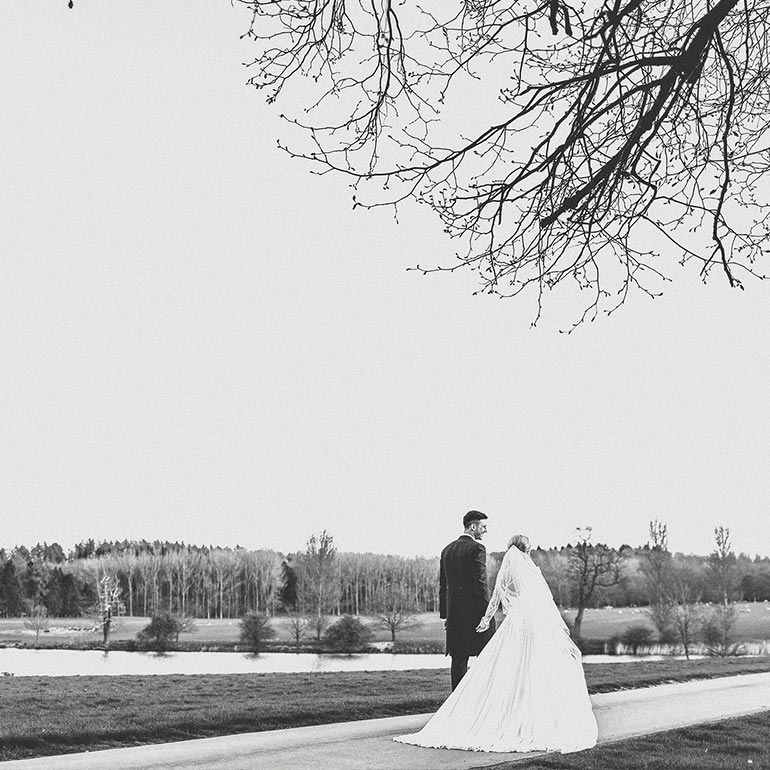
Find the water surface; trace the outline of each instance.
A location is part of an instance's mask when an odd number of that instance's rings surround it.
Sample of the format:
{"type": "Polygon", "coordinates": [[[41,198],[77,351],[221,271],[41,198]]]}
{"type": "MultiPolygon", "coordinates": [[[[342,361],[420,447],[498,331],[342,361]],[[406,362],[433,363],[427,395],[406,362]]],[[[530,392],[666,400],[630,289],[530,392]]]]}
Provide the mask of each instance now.
{"type": "MultiPolygon", "coordinates": [[[[106,654],[100,651],[66,650],[37,650],[9,648],[0,650],[0,674],[19,676],[136,675],[275,673],[306,673],[322,671],[368,671],[434,669],[449,668],[449,657],[437,654],[359,654],[350,656],[322,655],[307,653],[264,653],[256,657],[248,654],[229,652],[177,652],[165,654],[113,651],[106,654]]],[[[585,663],[618,662],[671,659],[671,656],[590,655],[583,658],[585,663]]]]}

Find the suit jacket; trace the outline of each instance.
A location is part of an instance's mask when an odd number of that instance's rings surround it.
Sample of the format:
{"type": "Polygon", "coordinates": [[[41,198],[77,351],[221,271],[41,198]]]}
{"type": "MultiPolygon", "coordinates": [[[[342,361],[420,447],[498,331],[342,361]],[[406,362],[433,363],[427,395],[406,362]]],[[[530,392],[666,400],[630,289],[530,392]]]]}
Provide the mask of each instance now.
{"type": "Polygon", "coordinates": [[[439,595],[440,617],[447,621],[446,640],[446,654],[454,656],[477,656],[495,630],[494,618],[486,633],[478,633],[474,630],[485,613],[489,599],[486,574],[486,551],[483,545],[472,537],[461,536],[443,549],[440,560],[440,590],[439,595]]]}

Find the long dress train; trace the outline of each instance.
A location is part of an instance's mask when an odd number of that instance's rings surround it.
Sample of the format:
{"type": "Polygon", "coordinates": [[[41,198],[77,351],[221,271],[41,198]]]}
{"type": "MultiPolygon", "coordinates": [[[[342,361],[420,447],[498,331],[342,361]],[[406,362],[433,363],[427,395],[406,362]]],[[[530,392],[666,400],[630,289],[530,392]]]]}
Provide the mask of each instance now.
{"type": "Polygon", "coordinates": [[[540,750],[572,752],[590,748],[597,741],[597,728],[586,686],[580,652],[572,641],[540,570],[529,556],[512,546],[505,555],[484,620],[489,621],[501,602],[506,616],[496,632],[456,688],[421,731],[413,735],[399,736],[395,740],[424,747],[447,748],[495,752],[526,752],[540,750]]]}

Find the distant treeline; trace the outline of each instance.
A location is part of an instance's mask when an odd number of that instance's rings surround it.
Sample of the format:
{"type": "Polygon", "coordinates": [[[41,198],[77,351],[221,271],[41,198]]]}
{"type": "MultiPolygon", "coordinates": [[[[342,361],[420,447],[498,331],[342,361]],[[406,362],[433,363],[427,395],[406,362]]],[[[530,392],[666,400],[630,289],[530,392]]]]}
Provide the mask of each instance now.
{"type": "MultiPolygon", "coordinates": [[[[237,618],[247,612],[312,614],[321,609],[332,614],[372,615],[399,612],[433,612],[438,610],[438,557],[431,558],[337,552],[329,535],[325,546],[312,538],[306,551],[286,555],[270,550],[197,546],[160,541],[80,542],[68,553],[57,543],[0,550],[0,615],[8,617],[27,615],[35,608],[44,608],[50,617],[71,617],[99,613],[99,584],[107,578],[120,588],[118,612],[146,617],[162,612],[202,618],[237,618]]],[[[607,587],[598,584],[588,606],[645,606],[652,602],[649,574],[649,547],[623,547],[611,550],[622,566],[622,578],[607,587]]],[[[574,569],[574,545],[538,550],[531,552],[551,587],[556,602],[563,608],[577,606],[579,588],[574,569]]],[[[743,555],[731,556],[729,591],[731,601],[770,601],[770,558],[743,555]]],[[[710,556],[671,554],[673,567],[687,572],[692,595],[699,601],[723,601],[726,584],[716,579],[710,556]]],[[[488,553],[489,579],[493,581],[504,554],[488,553]]]]}

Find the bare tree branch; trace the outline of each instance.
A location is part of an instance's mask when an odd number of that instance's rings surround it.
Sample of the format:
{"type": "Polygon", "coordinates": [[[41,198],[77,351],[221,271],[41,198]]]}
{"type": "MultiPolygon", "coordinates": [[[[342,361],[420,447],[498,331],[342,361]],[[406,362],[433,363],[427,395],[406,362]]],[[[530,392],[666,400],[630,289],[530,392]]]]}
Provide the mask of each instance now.
{"type": "Polygon", "coordinates": [[[253,11],[249,35],[259,47],[250,83],[293,105],[291,123],[304,131],[309,143],[293,142],[287,152],[314,162],[321,173],[335,171],[351,178],[356,207],[395,206],[410,199],[426,204],[438,215],[447,234],[461,245],[453,265],[415,266],[424,273],[469,268],[479,273],[481,291],[507,297],[533,290],[539,311],[547,290],[570,283],[588,294],[581,320],[616,309],[635,288],[655,297],[671,265],[696,260],[704,280],[717,265],[731,286],[741,287],[744,276],[764,277],[758,267],[768,249],[768,199],[759,188],[770,172],[770,140],[766,128],[770,105],[768,0],[682,0],[589,0],[575,7],[560,0],[455,0],[404,0],[399,6],[388,0],[239,0],[253,11]]]}

